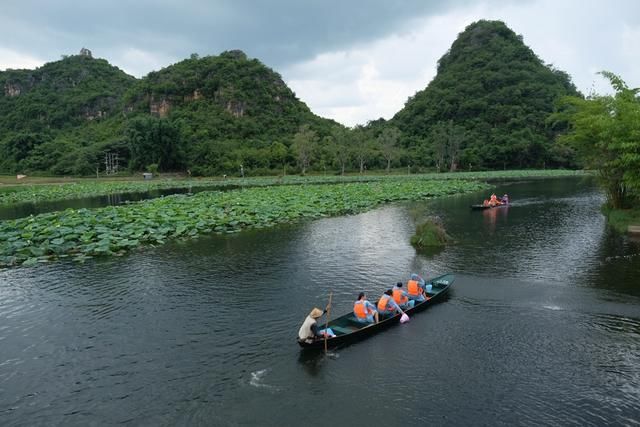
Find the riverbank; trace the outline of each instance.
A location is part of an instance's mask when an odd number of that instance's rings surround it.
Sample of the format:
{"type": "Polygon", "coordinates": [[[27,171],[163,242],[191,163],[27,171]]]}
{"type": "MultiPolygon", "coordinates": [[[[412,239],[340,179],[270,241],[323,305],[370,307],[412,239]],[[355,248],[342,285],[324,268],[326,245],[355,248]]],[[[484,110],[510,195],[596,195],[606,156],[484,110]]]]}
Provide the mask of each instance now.
{"type": "Polygon", "coordinates": [[[607,218],[608,224],[620,233],[627,233],[630,226],[640,226],[640,208],[628,209],[612,209],[603,207],[603,212],[607,218]]]}
{"type": "Polygon", "coordinates": [[[191,195],[176,195],[119,206],[94,209],[74,209],[0,222],[0,267],[35,264],[70,257],[79,262],[94,256],[120,254],[139,246],[162,244],[169,239],[192,238],[203,234],[236,232],[243,229],[269,227],[281,223],[313,218],[351,214],[361,212],[385,203],[403,200],[418,200],[487,189],[489,185],[476,181],[449,180],[445,181],[406,179],[349,184],[278,186],[232,190],[227,192],[209,191],[191,195]]]}
{"type": "Polygon", "coordinates": [[[9,205],[23,203],[35,203],[46,201],[67,200],[116,194],[133,193],[140,193],[158,190],[183,189],[220,189],[240,187],[257,187],[281,185],[320,184],[330,184],[356,182],[398,181],[413,180],[500,180],[548,178],[585,175],[585,171],[559,170],[516,170],[510,171],[461,172],[406,175],[382,175],[374,174],[335,176],[337,175],[283,176],[240,178],[190,178],[174,176],[170,178],[147,180],[131,177],[122,177],[101,179],[91,178],[51,178],[52,182],[47,182],[47,178],[37,177],[23,184],[14,177],[4,177],[0,182],[0,205],[9,205]]]}

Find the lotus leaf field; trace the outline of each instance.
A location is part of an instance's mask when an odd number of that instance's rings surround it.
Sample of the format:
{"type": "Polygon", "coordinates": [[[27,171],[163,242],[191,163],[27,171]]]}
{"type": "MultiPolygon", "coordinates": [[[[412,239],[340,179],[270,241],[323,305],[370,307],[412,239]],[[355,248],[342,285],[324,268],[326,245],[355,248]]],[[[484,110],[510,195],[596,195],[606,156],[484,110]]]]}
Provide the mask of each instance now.
{"type": "Polygon", "coordinates": [[[226,180],[209,178],[203,179],[181,179],[142,181],[83,181],[61,184],[19,185],[0,187],[0,205],[8,205],[20,203],[34,203],[46,201],[73,199],[99,196],[122,193],[137,193],[158,190],[194,188],[222,189],[226,188],[308,184],[330,184],[356,182],[422,180],[447,180],[451,179],[462,180],[511,179],[534,178],[543,178],[578,175],[585,173],[581,171],[561,170],[516,170],[512,171],[437,173],[426,174],[398,175],[308,176],[302,177],[293,175],[280,177],[231,178],[226,180]]]}
{"type": "Polygon", "coordinates": [[[94,256],[120,254],[139,246],[162,244],[170,239],[193,238],[202,234],[235,232],[247,228],[269,227],[279,223],[297,221],[303,219],[357,213],[387,202],[406,200],[417,200],[484,189],[489,185],[477,181],[384,180],[374,182],[327,185],[306,185],[240,189],[229,191],[208,191],[190,195],[176,195],[119,206],[94,209],[74,209],[0,222],[0,267],[20,265],[32,265],[61,258],[70,258],[81,261],[94,256]]]}

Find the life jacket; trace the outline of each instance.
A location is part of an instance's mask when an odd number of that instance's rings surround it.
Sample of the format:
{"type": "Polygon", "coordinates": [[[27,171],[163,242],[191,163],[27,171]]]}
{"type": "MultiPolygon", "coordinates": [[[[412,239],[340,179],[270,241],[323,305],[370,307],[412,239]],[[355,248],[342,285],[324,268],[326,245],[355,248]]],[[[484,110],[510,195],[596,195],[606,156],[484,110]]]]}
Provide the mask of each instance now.
{"type": "Polygon", "coordinates": [[[390,306],[389,302],[391,298],[391,297],[385,294],[379,300],[377,306],[378,310],[383,312],[386,311],[390,311],[394,310],[394,308],[390,306]]]}
{"type": "Polygon", "coordinates": [[[418,281],[414,280],[409,280],[407,286],[407,291],[409,295],[414,296],[418,296],[422,294],[422,290],[419,285],[418,281]]]}
{"type": "Polygon", "coordinates": [[[373,311],[365,306],[365,301],[361,301],[359,300],[354,303],[354,310],[353,308],[354,313],[358,318],[365,319],[368,315],[372,313],[373,311]]]}
{"type": "Polygon", "coordinates": [[[404,295],[403,289],[401,288],[395,287],[393,290],[393,298],[396,303],[400,305],[404,304],[408,301],[408,297],[404,295]]]}

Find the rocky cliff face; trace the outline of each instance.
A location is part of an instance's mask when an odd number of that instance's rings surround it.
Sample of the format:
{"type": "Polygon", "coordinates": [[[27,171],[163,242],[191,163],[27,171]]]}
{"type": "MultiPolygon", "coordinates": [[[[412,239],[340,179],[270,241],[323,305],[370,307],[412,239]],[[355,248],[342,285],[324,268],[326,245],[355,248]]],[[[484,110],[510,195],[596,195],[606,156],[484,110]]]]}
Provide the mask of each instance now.
{"type": "Polygon", "coordinates": [[[4,90],[5,96],[10,97],[14,97],[19,96],[22,92],[22,88],[20,84],[14,83],[5,83],[4,88],[4,90]]]}

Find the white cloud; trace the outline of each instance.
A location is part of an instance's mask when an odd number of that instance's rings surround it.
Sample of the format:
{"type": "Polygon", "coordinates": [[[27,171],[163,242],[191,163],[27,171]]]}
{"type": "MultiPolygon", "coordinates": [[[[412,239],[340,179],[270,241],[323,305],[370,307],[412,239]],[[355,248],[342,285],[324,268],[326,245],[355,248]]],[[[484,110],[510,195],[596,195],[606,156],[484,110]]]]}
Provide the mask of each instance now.
{"type": "Polygon", "coordinates": [[[115,49],[112,59],[112,63],[116,65],[128,74],[135,76],[139,78],[147,74],[153,70],[158,70],[174,63],[176,59],[166,55],[159,54],[133,47],[127,47],[120,50],[115,49]]]}
{"type": "Polygon", "coordinates": [[[33,69],[45,64],[44,60],[8,49],[0,47],[0,70],[11,69],[33,69]]]}

